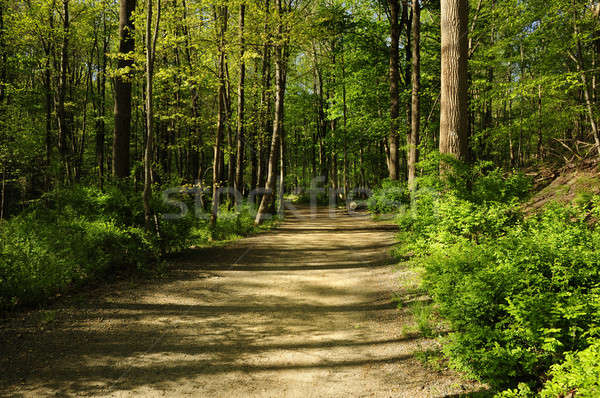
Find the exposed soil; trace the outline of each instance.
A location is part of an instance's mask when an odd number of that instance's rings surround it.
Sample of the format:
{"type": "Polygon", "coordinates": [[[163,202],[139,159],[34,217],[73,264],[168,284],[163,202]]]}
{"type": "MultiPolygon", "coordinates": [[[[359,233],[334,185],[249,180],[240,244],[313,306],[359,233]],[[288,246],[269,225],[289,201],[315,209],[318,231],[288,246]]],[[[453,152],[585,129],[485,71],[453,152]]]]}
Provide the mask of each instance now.
{"type": "Polygon", "coordinates": [[[534,178],[534,195],[523,206],[524,211],[528,214],[535,213],[542,209],[548,204],[554,202],[562,204],[584,202],[593,195],[600,195],[600,176],[599,178],[600,164],[595,160],[579,164],[566,166],[559,170],[554,169],[543,169],[534,171],[527,174],[534,178]]]}
{"type": "Polygon", "coordinates": [[[49,310],[20,313],[0,323],[0,396],[100,396],[297,397],[433,397],[458,396],[483,388],[447,370],[432,370],[417,359],[420,352],[437,347],[435,341],[418,336],[409,303],[424,299],[414,288],[414,275],[409,271],[394,272],[390,251],[394,244],[394,225],[321,209],[316,215],[306,208],[288,217],[278,229],[241,240],[224,247],[194,250],[175,261],[166,279],[150,282],[120,282],[57,304],[49,310]],[[399,311],[394,298],[406,304],[399,311]]]}

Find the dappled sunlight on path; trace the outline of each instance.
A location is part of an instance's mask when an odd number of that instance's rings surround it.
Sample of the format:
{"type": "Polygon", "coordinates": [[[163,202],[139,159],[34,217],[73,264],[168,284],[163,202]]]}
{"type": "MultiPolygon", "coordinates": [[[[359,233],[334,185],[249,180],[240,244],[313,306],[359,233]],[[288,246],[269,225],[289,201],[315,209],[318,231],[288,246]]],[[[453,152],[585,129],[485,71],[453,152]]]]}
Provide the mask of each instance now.
{"type": "Polygon", "coordinates": [[[176,260],[168,277],[157,282],[137,284],[122,281],[103,294],[90,294],[79,300],[59,305],[53,312],[55,318],[41,326],[34,313],[23,319],[8,319],[2,327],[1,394],[8,396],[112,396],[289,397],[442,397],[474,389],[453,374],[436,372],[426,368],[415,358],[415,354],[432,346],[433,342],[419,336],[411,327],[410,314],[396,309],[393,297],[404,293],[399,289],[390,251],[394,243],[394,225],[374,222],[367,217],[351,217],[338,212],[334,218],[322,210],[314,217],[305,209],[287,219],[278,229],[238,241],[226,247],[192,250],[176,260]]]}

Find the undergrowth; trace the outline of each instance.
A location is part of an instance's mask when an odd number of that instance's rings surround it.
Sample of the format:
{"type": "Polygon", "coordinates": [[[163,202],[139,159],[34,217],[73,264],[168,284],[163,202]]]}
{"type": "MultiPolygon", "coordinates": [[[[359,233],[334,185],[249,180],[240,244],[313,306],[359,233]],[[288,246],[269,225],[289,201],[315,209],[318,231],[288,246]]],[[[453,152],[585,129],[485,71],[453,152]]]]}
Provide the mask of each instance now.
{"type": "Polygon", "coordinates": [[[401,231],[398,238],[403,242],[396,254],[411,258],[408,262],[421,270],[423,286],[434,301],[436,309],[453,331],[443,338],[443,351],[453,367],[488,384],[497,391],[508,389],[502,396],[563,396],[571,391],[577,391],[577,396],[598,396],[598,374],[600,326],[600,231],[597,227],[600,214],[600,197],[591,197],[571,205],[550,205],[538,214],[526,217],[521,210],[520,204],[529,192],[530,183],[526,177],[517,173],[506,174],[485,164],[469,170],[456,162],[444,169],[444,178],[421,179],[409,210],[398,212],[397,218],[401,231]]]}
{"type": "MultiPolygon", "coordinates": [[[[152,198],[154,220],[151,231],[146,231],[141,193],[130,190],[123,190],[115,186],[101,191],[95,188],[79,186],[67,189],[58,189],[47,194],[36,204],[21,214],[0,224],[0,309],[9,309],[21,305],[33,305],[42,303],[48,299],[69,289],[95,279],[100,279],[117,270],[129,269],[138,272],[146,272],[158,267],[162,255],[179,251],[194,245],[206,245],[217,240],[229,240],[255,232],[252,214],[248,206],[235,210],[229,210],[227,205],[222,206],[216,227],[210,228],[206,217],[199,217],[191,211],[181,217],[171,218],[162,216],[178,212],[163,202],[159,196],[152,198]]],[[[191,198],[184,195],[179,199],[190,202],[191,198]]]]}

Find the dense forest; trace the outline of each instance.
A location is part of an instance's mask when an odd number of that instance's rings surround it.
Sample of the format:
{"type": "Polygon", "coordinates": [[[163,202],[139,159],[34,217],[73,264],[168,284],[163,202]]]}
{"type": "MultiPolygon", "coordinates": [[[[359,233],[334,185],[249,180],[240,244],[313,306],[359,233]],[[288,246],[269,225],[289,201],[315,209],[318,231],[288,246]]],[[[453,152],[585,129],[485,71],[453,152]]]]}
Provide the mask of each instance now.
{"type": "Polygon", "coordinates": [[[420,271],[423,289],[432,299],[431,316],[446,326],[445,331],[427,327],[424,333],[443,340],[442,360],[504,397],[600,396],[600,264],[596,170],[551,192],[573,192],[567,203],[530,206],[538,191],[562,171],[594,166],[600,156],[600,5],[590,0],[349,0],[0,0],[0,309],[10,311],[25,306],[40,305],[70,289],[115,273],[117,269],[156,270],[167,255],[195,246],[208,246],[270,228],[302,202],[343,208],[347,213],[367,207],[374,214],[392,214],[400,230],[397,260],[420,271]]]}
{"type": "Polygon", "coordinates": [[[138,189],[145,183],[145,157],[148,150],[151,183],[213,185],[215,173],[218,186],[233,186],[243,193],[275,183],[282,168],[285,191],[308,186],[312,178],[322,175],[324,185],[342,191],[356,187],[376,187],[382,179],[407,180],[424,172],[416,163],[430,158],[437,150],[460,151],[460,157],[473,162],[485,160],[507,168],[528,166],[544,161],[571,161],[593,155],[599,139],[597,118],[598,76],[596,65],[600,48],[596,8],[585,2],[536,2],[479,1],[470,3],[469,16],[455,38],[463,48],[457,64],[441,63],[440,3],[426,1],[416,7],[406,2],[293,2],[235,3],[158,2],[154,3],[129,1],[120,5],[105,1],[3,1],[1,9],[1,148],[3,192],[3,217],[13,214],[25,203],[56,187],[80,184],[103,186],[117,178],[128,178],[138,189]],[[440,112],[440,73],[452,74],[455,67],[468,74],[459,103],[469,108],[461,117],[460,148],[439,138],[439,131],[452,117],[440,112]]]}

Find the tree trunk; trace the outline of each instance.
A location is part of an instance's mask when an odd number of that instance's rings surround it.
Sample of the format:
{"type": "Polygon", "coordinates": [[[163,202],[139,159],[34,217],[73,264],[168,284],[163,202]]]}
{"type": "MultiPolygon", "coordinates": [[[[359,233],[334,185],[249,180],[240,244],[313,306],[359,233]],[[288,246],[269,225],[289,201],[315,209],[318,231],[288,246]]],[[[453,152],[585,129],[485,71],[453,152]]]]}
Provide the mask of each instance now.
{"type": "Polygon", "coordinates": [[[417,152],[417,148],[419,136],[420,122],[420,30],[420,6],[418,0],[413,0],[412,9],[412,63],[411,83],[412,87],[411,104],[411,130],[407,140],[408,147],[407,156],[408,182],[408,186],[413,190],[416,172],[417,152]]]}
{"type": "MultiPolygon", "coordinates": [[[[45,181],[45,186],[47,190],[50,186],[50,178],[49,174],[52,158],[52,148],[53,144],[52,129],[52,110],[53,106],[52,89],[52,72],[51,63],[53,52],[53,42],[49,37],[44,44],[44,53],[46,60],[44,70],[45,111],[45,164],[46,168],[45,181]]],[[[48,13],[48,22],[50,30],[53,31],[54,27],[54,7],[55,3],[53,0],[52,7],[48,13]]]]}
{"type": "Polygon", "coordinates": [[[441,87],[440,110],[440,138],[439,149],[441,154],[448,154],[462,160],[466,160],[468,148],[467,142],[468,130],[468,77],[467,73],[468,65],[468,42],[467,38],[468,10],[468,0],[441,0],[441,87]]]}
{"type": "Polygon", "coordinates": [[[98,170],[98,181],[100,189],[103,189],[105,153],[105,124],[104,119],[106,112],[105,108],[106,86],[106,72],[107,58],[106,54],[108,50],[107,28],[106,21],[106,8],[103,11],[103,28],[102,49],[98,48],[98,63],[100,67],[99,74],[97,77],[97,93],[99,98],[97,107],[98,111],[96,122],[96,158],[98,170]]]}
{"type": "Polygon", "coordinates": [[[538,134],[537,141],[537,157],[540,161],[544,159],[543,131],[543,121],[542,116],[543,118],[542,105],[542,89],[541,84],[538,84],[538,98],[537,102],[538,110],[538,127],[537,136],[538,134]]]}
{"type": "MultiPolygon", "coordinates": [[[[50,47],[45,55],[47,57],[45,66],[44,75],[45,105],[45,150],[46,154],[45,158],[46,170],[46,176],[48,173],[52,159],[52,90],[51,83],[52,81],[50,55],[50,47]]],[[[47,177],[46,184],[46,188],[49,188],[49,181],[47,177]]]]}
{"type": "Polygon", "coordinates": [[[222,171],[222,154],[221,147],[223,139],[226,119],[226,103],[225,50],[225,33],[227,28],[228,18],[228,10],[226,6],[218,6],[218,13],[215,11],[218,33],[218,53],[219,57],[218,62],[218,76],[219,80],[217,110],[218,115],[215,142],[214,146],[213,169],[212,202],[212,208],[210,222],[211,229],[215,229],[218,215],[221,179],[222,171]]]}
{"type": "Polygon", "coordinates": [[[0,1],[0,106],[3,103],[6,95],[5,84],[3,84],[7,82],[7,54],[5,42],[4,37],[4,29],[5,31],[4,22],[4,8],[5,6],[3,1],[0,1]]]}
{"type": "Polygon", "coordinates": [[[131,112],[132,74],[130,70],[133,64],[133,60],[130,55],[134,50],[135,42],[133,13],[136,6],[136,0],[120,0],[119,25],[119,54],[117,62],[117,74],[114,81],[115,98],[114,111],[114,123],[113,148],[112,169],[114,177],[123,178],[128,177],[130,168],[129,161],[130,130],[131,118],[131,112]]]}
{"type": "Polygon", "coordinates": [[[275,173],[277,149],[279,138],[283,139],[282,133],[283,127],[285,84],[285,69],[287,61],[287,52],[279,41],[283,40],[283,24],[281,16],[282,10],[281,0],[276,0],[275,9],[278,26],[278,42],[274,45],[275,51],[275,117],[273,123],[273,133],[271,139],[271,143],[265,189],[255,220],[256,225],[261,224],[266,218],[268,212],[273,209],[274,194],[275,186],[275,173]]]}
{"type": "MultiPolygon", "coordinates": [[[[236,158],[236,165],[234,187],[239,194],[234,195],[236,202],[240,200],[242,194],[243,188],[244,162],[244,134],[245,130],[244,121],[245,93],[244,89],[245,79],[245,62],[244,58],[245,52],[245,40],[244,36],[245,14],[245,4],[240,4],[239,27],[240,55],[240,73],[238,89],[237,129],[236,158]]],[[[239,206],[242,203],[235,203],[239,206]]]]}
{"type": "MultiPolygon", "coordinates": [[[[251,143],[250,154],[250,179],[249,190],[253,190],[258,187],[258,179],[259,157],[258,158],[259,144],[258,140],[259,134],[259,127],[255,121],[252,125],[251,143]]],[[[258,91],[253,97],[253,109],[257,109],[258,99],[258,91]]]]}
{"type": "Polygon", "coordinates": [[[144,185],[143,196],[146,230],[150,232],[151,226],[151,209],[150,204],[152,192],[152,170],[153,132],[153,75],[156,43],[160,21],[161,5],[160,0],[158,0],[157,7],[157,16],[154,33],[152,35],[152,16],[153,0],[147,0],[147,9],[146,30],[145,34],[146,38],[146,135],[146,143],[144,155],[144,185]]]}
{"type": "Polygon", "coordinates": [[[400,107],[399,92],[399,83],[400,79],[399,68],[399,40],[401,28],[399,24],[399,17],[400,5],[399,0],[389,0],[390,16],[390,39],[389,72],[390,86],[389,90],[390,94],[390,133],[388,138],[389,154],[388,164],[389,178],[392,180],[398,180],[398,138],[399,124],[398,120],[400,107]]]}
{"type": "Polygon", "coordinates": [[[600,136],[598,127],[594,112],[594,107],[592,103],[592,97],[584,68],[582,57],[582,50],[581,41],[579,37],[579,30],[576,18],[574,21],[574,33],[577,38],[576,41],[576,55],[569,54],[575,63],[582,83],[582,89],[586,108],[590,122],[595,143],[595,147],[600,157],[600,136]]]}
{"type": "Polygon", "coordinates": [[[281,217],[285,216],[284,215],[285,208],[284,204],[285,182],[285,130],[282,125],[280,133],[279,146],[279,182],[278,201],[278,205],[277,214],[281,217]]]}
{"type": "Polygon", "coordinates": [[[58,146],[62,161],[65,168],[67,179],[69,179],[70,169],[68,158],[68,150],[67,141],[71,134],[65,104],[67,92],[67,75],[68,71],[69,41],[69,30],[70,26],[69,9],[69,0],[63,0],[63,27],[62,34],[63,34],[60,58],[60,70],[58,88],[57,109],[56,109],[58,125],[58,146]]]}
{"type": "Polygon", "coordinates": [[[269,129],[270,107],[271,99],[269,94],[269,90],[271,85],[271,59],[269,25],[268,17],[270,9],[270,0],[265,0],[265,12],[264,33],[266,37],[262,52],[262,63],[261,82],[262,82],[260,103],[259,116],[259,127],[256,139],[258,150],[257,184],[255,188],[260,188],[265,183],[265,170],[266,138],[269,129]]]}
{"type": "Polygon", "coordinates": [[[348,112],[347,105],[346,77],[345,61],[344,52],[344,46],[343,35],[342,38],[342,57],[341,61],[342,73],[342,89],[343,111],[343,128],[344,132],[343,143],[343,177],[344,201],[346,202],[346,206],[349,206],[348,195],[349,188],[348,183],[348,164],[347,125],[347,116],[348,112]]]}
{"type": "Polygon", "coordinates": [[[4,218],[5,199],[6,179],[6,172],[5,165],[2,169],[2,179],[0,197],[0,220],[1,222],[4,218]]]}
{"type": "Polygon", "coordinates": [[[282,91],[280,95],[280,109],[277,109],[281,114],[278,122],[280,123],[279,154],[279,194],[278,201],[279,205],[277,212],[280,217],[284,217],[285,206],[284,204],[285,182],[285,138],[284,115],[284,100],[287,77],[287,62],[289,55],[289,48],[287,42],[285,42],[281,51],[283,59],[282,62],[282,66],[280,88],[282,91]]]}

